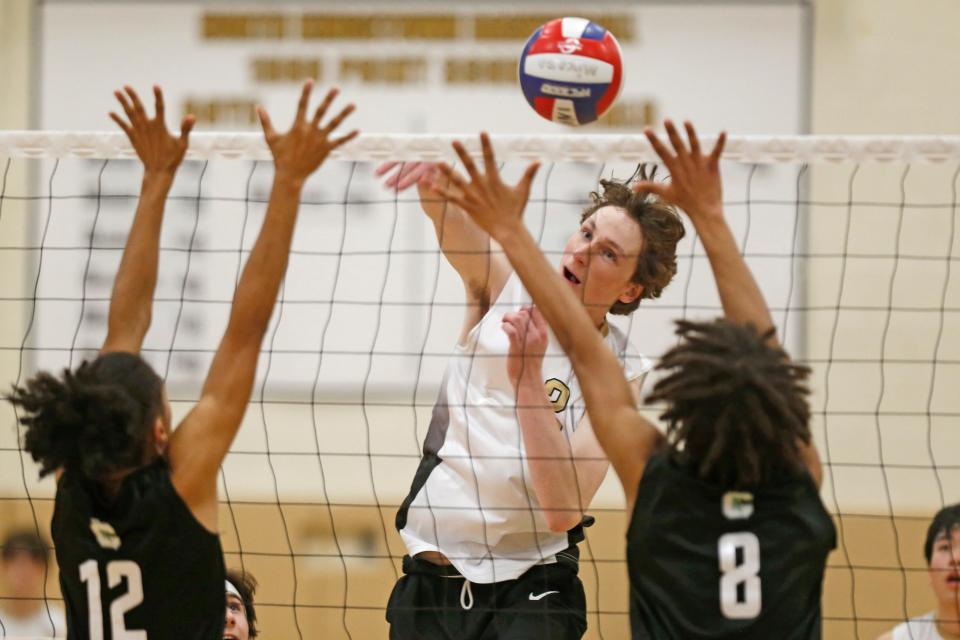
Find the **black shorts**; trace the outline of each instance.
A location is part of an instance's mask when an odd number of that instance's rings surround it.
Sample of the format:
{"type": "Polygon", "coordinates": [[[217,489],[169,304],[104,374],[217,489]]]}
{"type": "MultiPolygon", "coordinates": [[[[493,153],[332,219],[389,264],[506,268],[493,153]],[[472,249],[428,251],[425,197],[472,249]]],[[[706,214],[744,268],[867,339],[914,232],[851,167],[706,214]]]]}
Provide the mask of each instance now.
{"type": "Polygon", "coordinates": [[[535,566],[516,579],[487,584],[469,583],[451,566],[442,566],[405,556],[403,560],[404,576],[396,583],[388,603],[386,617],[390,625],[390,640],[578,640],[587,629],[585,596],[583,586],[574,569],[564,564],[557,563],[535,566]]]}

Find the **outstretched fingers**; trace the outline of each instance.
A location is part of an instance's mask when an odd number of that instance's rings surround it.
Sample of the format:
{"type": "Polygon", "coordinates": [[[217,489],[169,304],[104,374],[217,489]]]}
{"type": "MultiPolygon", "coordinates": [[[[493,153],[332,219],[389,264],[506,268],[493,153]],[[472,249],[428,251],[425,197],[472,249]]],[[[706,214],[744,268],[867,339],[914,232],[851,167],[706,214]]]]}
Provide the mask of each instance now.
{"type": "Polygon", "coordinates": [[[196,116],[189,114],[182,119],[180,139],[184,144],[188,143],[189,135],[193,128],[196,122],[196,116]]]}
{"type": "Polygon", "coordinates": [[[132,123],[134,120],[134,110],[132,105],[123,92],[119,90],[114,91],[114,95],[123,109],[128,119],[132,123]]]}
{"type": "Polygon", "coordinates": [[[132,135],[132,130],[129,124],[114,112],[109,112],[109,116],[125,133],[128,137],[132,135]]]}
{"type": "Polygon", "coordinates": [[[533,162],[526,169],[518,185],[521,190],[525,202],[528,198],[532,183],[540,167],[540,162],[533,162]]]}
{"type": "Polygon", "coordinates": [[[710,155],[710,161],[711,165],[716,166],[721,158],[726,141],[726,132],[722,131],[719,135],[718,138],[710,155]]]}
{"type": "Polygon", "coordinates": [[[668,135],[668,137],[674,149],[677,159],[686,160],[689,154],[686,145],[679,134],[673,122],[669,119],[664,121],[664,125],[668,135]]]}
{"type": "Polygon", "coordinates": [[[300,98],[299,98],[296,116],[296,122],[302,122],[306,120],[306,112],[309,99],[313,87],[313,83],[312,79],[309,79],[304,82],[300,98]]]}
{"type": "MultiPolygon", "coordinates": [[[[408,163],[403,163],[399,161],[389,161],[383,163],[375,169],[374,174],[377,177],[381,177],[397,166],[402,164],[400,172],[396,175],[403,172],[408,163]]],[[[391,178],[387,183],[388,187],[393,180],[395,179],[391,178]]]]}
{"type": "Polygon", "coordinates": [[[491,141],[487,132],[481,132],[480,138],[484,161],[485,169],[487,176],[499,180],[499,169],[497,165],[493,148],[491,141]]]}
{"type": "Polygon", "coordinates": [[[641,193],[647,193],[655,195],[661,199],[668,200],[668,192],[670,188],[669,183],[665,183],[648,180],[635,182],[631,187],[634,192],[641,193]]]}
{"type": "Polygon", "coordinates": [[[132,103],[132,111],[135,117],[142,119],[146,119],[146,112],[142,102],[136,92],[131,86],[127,85],[124,88],[132,103]]]}
{"type": "Polygon", "coordinates": [[[462,191],[468,189],[469,185],[465,179],[447,163],[440,163],[437,168],[441,174],[447,178],[449,183],[462,191]]]}
{"type": "Polygon", "coordinates": [[[687,136],[691,153],[695,158],[699,158],[701,155],[701,146],[694,127],[690,121],[685,121],[684,126],[687,136]]]}
{"type": "Polygon", "coordinates": [[[398,176],[399,180],[397,184],[398,190],[403,190],[411,186],[431,179],[435,174],[436,167],[433,163],[427,162],[421,162],[417,163],[408,163],[408,165],[414,165],[402,176],[398,176]]]}
{"type": "MultiPolygon", "coordinates": [[[[328,91],[323,100],[316,110],[313,117],[312,124],[315,128],[319,126],[321,120],[329,108],[335,98],[339,92],[339,88],[333,87],[328,91]]],[[[323,129],[328,132],[332,131],[336,125],[331,122],[323,129]]],[[[352,110],[353,106],[352,104],[347,107],[352,110]]]]}
{"type": "Polygon", "coordinates": [[[453,203],[461,208],[465,210],[469,210],[469,205],[464,195],[465,191],[469,186],[462,176],[445,163],[441,163],[437,168],[439,173],[446,178],[446,184],[443,184],[438,178],[440,177],[435,175],[433,180],[427,185],[430,191],[443,199],[453,203]]]}
{"type": "Polygon", "coordinates": [[[358,136],[360,132],[358,129],[355,129],[342,136],[330,139],[329,144],[331,149],[337,148],[343,145],[352,140],[358,136]]]}
{"type": "Polygon", "coordinates": [[[467,152],[463,144],[458,141],[454,141],[452,146],[463,164],[472,181],[480,182],[481,176],[477,168],[475,163],[471,157],[467,152]]]}
{"type": "Polygon", "coordinates": [[[261,106],[257,106],[256,111],[260,121],[262,129],[267,140],[269,141],[273,139],[277,136],[276,132],[272,125],[270,118],[265,108],[261,106]]]}
{"type": "Polygon", "coordinates": [[[165,121],[165,105],[162,91],[158,84],[153,86],[153,91],[155,99],[155,105],[156,119],[162,123],[165,121]]]}
{"type": "Polygon", "coordinates": [[[649,127],[644,130],[644,134],[657,154],[668,168],[671,169],[675,159],[673,155],[661,141],[657,135],[649,127]]]}
{"type": "MultiPolygon", "coordinates": [[[[327,125],[323,127],[322,131],[324,134],[328,134],[334,131],[343,121],[346,118],[355,111],[355,106],[352,102],[342,109],[327,125]]],[[[315,118],[315,122],[319,122],[319,118],[315,118]]],[[[320,105],[325,110],[326,106],[320,105]]]]}

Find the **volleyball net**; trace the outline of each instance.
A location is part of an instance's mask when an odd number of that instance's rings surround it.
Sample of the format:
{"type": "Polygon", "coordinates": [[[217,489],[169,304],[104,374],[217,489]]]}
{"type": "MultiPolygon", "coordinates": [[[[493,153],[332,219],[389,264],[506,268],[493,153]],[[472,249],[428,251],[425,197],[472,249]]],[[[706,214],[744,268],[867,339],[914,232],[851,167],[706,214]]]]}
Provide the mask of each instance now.
{"type": "MultiPolygon", "coordinates": [[[[934,511],[960,498],[960,292],[957,190],[960,173],[960,138],[732,137],[722,163],[726,215],[794,359],[812,367],[812,427],[824,464],[823,500],[838,524],[839,546],[830,561],[824,597],[825,637],[871,637],[931,607],[921,540],[934,511]]],[[[454,160],[448,136],[363,135],[322,166],[305,187],[289,267],[263,347],[251,406],[221,473],[221,530],[228,566],[244,567],[259,579],[257,606],[264,638],[344,637],[384,637],[384,609],[404,552],[392,520],[411,484],[445,366],[461,329],[465,302],[461,282],[444,259],[415,191],[386,191],[373,171],[384,160],[454,160]]],[[[122,134],[0,132],[0,370],[5,384],[24,381],[38,370],[74,366],[95,354],[104,339],[110,291],[138,198],[141,168],[122,134]]],[[[259,134],[195,134],[167,203],[153,321],[142,354],[166,380],[176,422],[192,406],[223,330],[234,288],[264,215],[274,167],[259,134]]],[[[628,178],[638,163],[658,160],[641,136],[493,136],[506,180],[517,179],[530,160],[543,161],[524,220],[554,263],[600,178],[628,178]]],[[[589,510],[598,523],[586,532],[580,575],[588,590],[589,638],[628,637],[623,497],[611,473],[589,510]]],[[[631,317],[613,317],[640,352],[655,360],[674,342],[673,319],[714,317],[722,314],[707,258],[690,224],[678,251],[678,274],[659,300],[645,301],[631,317]]],[[[53,491],[21,448],[13,409],[3,402],[0,414],[0,517],[48,531],[53,491]]],[[[61,596],[52,577],[45,596],[53,603],[61,596]]],[[[477,152],[476,135],[458,137],[477,152]]],[[[658,406],[642,408],[655,421],[658,406]]]]}

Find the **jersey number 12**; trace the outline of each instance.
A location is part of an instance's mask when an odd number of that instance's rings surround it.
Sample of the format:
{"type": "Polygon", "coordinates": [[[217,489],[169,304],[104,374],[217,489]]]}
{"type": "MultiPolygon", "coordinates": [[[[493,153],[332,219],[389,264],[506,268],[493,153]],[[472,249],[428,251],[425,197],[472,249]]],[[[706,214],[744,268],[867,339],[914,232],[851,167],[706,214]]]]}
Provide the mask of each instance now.
{"type": "Polygon", "coordinates": [[[720,584],[720,603],[722,615],[729,619],[748,619],[757,617],[761,610],[761,585],[759,576],[760,564],[760,547],[758,537],[750,531],[724,534],[719,538],[718,551],[721,575],[720,584]],[[738,563],[738,551],[742,552],[742,562],[738,563]]]}
{"type": "MultiPolygon", "coordinates": [[[[113,640],[147,640],[147,633],[143,630],[128,630],[125,625],[124,615],[143,602],[143,591],[141,570],[135,562],[128,560],[115,560],[106,564],[106,571],[109,588],[116,588],[125,578],[127,589],[126,593],[115,599],[110,605],[110,621],[113,640]]],[[[89,640],[103,640],[103,630],[104,624],[101,600],[101,580],[97,561],[90,559],[79,566],[80,580],[87,584],[87,597],[89,616],[89,640]]]]}

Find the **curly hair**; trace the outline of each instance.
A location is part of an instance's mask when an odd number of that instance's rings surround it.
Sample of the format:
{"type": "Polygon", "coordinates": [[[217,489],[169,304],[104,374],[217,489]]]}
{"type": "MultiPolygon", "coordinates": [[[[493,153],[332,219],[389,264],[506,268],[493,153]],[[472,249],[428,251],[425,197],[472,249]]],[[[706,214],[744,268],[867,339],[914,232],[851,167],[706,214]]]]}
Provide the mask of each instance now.
{"type": "Polygon", "coordinates": [[[642,298],[658,298],[677,272],[676,246],[685,235],[685,228],[675,208],[649,193],[635,191],[632,186],[636,180],[652,180],[656,173],[656,166],[652,167],[648,173],[648,165],[641,163],[632,177],[625,181],[601,180],[602,193],[594,192],[590,193],[591,203],[581,214],[581,224],[603,207],[612,206],[623,209],[641,228],[643,242],[631,282],[643,285],[643,291],[637,299],[627,303],[616,301],[609,312],[618,315],[628,315],[637,309],[642,298]]]}
{"type": "Polygon", "coordinates": [[[676,333],[681,337],[680,343],[665,354],[656,368],[668,372],[655,386],[647,402],[664,402],[668,406],[661,417],[667,424],[667,441],[671,458],[682,467],[689,469],[701,478],[724,487],[747,489],[799,474],[804,469],[801,446],[810,442],[808,391],[805,382],[810,368],[792,363],[784,350],[767,343],[775,329],[760,334],[753,325],[739,325],[721,319],[711,322],[678,321],[676,333]]]}
{"type": "Polygon", "coordinates": [[[256,625],[257,618],[254,603],[254,597],[258,583],[252,574],[242,569],[228,569],[226,572],[226,578],[237,590],[240,594],[244,606],[249,632],[249,638],[257,638],[258,632],[256,625]]]}
{"type": "Polygon", "coordinates": [[[139,466],[143,463],[152,425],[163,410],[162,380],[142,358],[131,353],[113,352],[82,363],[74,370],[65,369],[59,378],[48,372],[40,372],[22,387],[13,386],[10,402],[24,413],[18,420],[25,427],[24,448],[40,466],[40,477],[60,469],[80,472],[89,480],[98,481],[109,471],[139,466]]]}

